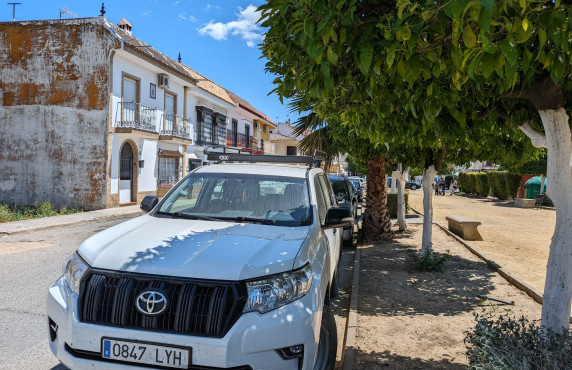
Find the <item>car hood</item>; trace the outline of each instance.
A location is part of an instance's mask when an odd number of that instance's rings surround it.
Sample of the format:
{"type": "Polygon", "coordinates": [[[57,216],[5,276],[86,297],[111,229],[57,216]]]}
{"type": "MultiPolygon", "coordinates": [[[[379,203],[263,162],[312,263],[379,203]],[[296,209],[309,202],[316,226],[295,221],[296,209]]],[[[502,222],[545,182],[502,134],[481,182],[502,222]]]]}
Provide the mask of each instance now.
{"type": "Polygon", "coordinates": [[[291,270],[297,255],[311,227],[291,227],[243,223],[163,218],[145,215],[113,227],[93,236],[85,241],[77,251],[91,267],[102,269],[160,275],[219,280],[244,280],[291,270]]]}

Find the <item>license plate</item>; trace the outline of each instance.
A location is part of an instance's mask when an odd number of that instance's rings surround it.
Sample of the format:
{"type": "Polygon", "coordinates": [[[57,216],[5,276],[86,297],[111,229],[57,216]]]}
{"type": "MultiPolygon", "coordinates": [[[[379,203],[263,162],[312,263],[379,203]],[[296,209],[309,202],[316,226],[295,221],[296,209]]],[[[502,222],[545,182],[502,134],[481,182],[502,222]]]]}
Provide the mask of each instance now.
{"type": "Polygon", "coordinates": [[[190,363],[191,349],[187,348],[171,347],[162,345],[140,342],[136,342],[121,340],[104,338],[102,341],[102,347],[101,354],[104,359],[117,360],[128,362],[158,366],[187,369],[190,363]]]}

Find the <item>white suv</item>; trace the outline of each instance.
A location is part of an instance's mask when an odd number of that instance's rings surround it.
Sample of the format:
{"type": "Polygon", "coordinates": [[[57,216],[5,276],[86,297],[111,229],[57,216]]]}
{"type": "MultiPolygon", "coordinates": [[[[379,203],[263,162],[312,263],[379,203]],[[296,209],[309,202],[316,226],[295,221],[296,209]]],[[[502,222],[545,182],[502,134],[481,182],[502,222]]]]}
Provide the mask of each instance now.
{"type": "Polygon", "coordinates": [[[337,335],[334,318],[327,304],[337,289],[338,267],[341,250],[341,228],[350,222],[351,212],[336,205],[328,178],[320,168],[312,165],[259,164],[229,163],[202,167],[185,176],[157,205],[157,197],[146,197],[141,206],[150,213],[105,230],[86,240],[64,265],[64,273],[49,290],[47,306],[51,350],[61,362],[72,369],[118,369],[138,367],[200,369],[332,369],[336,358],[337,335]]]}

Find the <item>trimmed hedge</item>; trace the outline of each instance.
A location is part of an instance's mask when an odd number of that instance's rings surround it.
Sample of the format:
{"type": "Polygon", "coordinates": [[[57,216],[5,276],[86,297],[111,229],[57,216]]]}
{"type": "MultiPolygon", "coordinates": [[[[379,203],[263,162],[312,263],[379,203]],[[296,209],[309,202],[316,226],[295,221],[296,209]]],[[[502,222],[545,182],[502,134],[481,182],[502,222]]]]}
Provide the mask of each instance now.
{"type": "Polygon", "coordinates": [[[453,179],[453,176],[451,175],[446,175],[445,178],[445,185],[446,189],[449,189],[451,183],[453,179]]]}
{"type": "Polygon", "coordinates": [[[509,198],[508,192],[508,188],[506,182],[506,172],[502,171],[492,171],[487,173],[491,192],[493,196],[501,200],[505,200],[509,198]]]}
{"type": "MultiPolygon", "coordinates": [[[[387,207],[391,218],[397,218],[397,199],[398,193],[394,193],[396,194],[387,194],[387,207]]],[[[409,208],[408,203],[408,196],[409,192],[405,190],[405,205],[406,213],[409,208]]]]}
{"type": "Polygon", "coordinates": [[[477,195],[484,197],[488,196],[490,192],[490,186],[487,174],[483,172],[479,172],[481,173],[476,173],[474,174],[476,179],[476,191],[477,195]]]}
{"type": "Polygon", "coordinates": [[[517,198],[518,192],[520,188],[522,181],[522,175],[515,173],[507,173],[506,176],[506,184],[508,197],[513,199],[517,198]]]}

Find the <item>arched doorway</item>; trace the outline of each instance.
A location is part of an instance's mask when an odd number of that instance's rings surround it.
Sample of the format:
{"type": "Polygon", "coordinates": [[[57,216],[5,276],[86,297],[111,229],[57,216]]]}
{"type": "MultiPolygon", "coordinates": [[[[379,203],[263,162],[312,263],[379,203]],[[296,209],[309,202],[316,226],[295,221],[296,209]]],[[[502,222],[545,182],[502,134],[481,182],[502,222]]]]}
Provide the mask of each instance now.
{"type": "Polygon", "coordinates": [[[132,195],[133,193],[133,150],[131,145],[127,142],[123,144],[120,153],[120,187],[119,202],[120,204],[129,203],[133,201],[132,195]]]}

